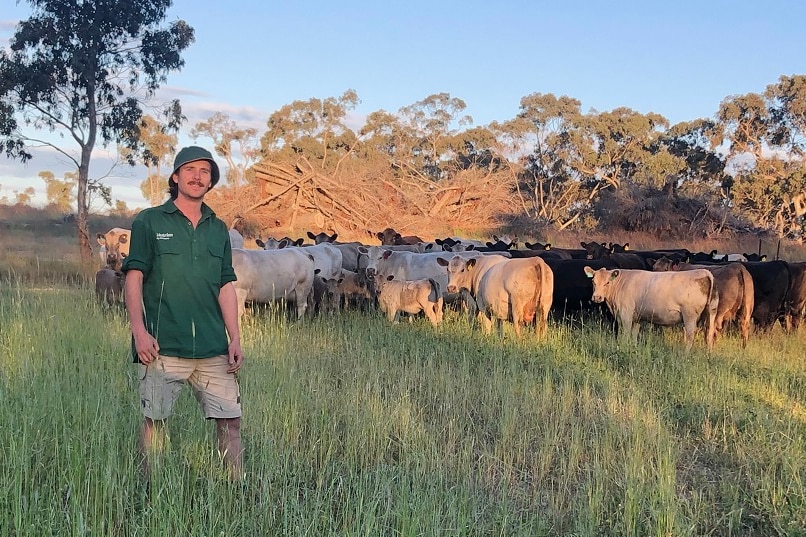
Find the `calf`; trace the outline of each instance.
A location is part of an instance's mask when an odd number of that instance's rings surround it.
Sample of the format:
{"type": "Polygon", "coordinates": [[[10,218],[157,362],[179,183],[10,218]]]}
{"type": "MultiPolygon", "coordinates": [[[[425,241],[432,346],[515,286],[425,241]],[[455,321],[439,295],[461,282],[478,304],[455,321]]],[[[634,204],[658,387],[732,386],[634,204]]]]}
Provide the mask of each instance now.
{"type": "Polygon", "coordinates": [[[605,302],[617,320],[621,339],[632,336],[633,341],[637,341],[641,321],[666,326],[683,324],[687,352],[691,349],[699,321],[704,320],[706,344],[709,350],[713,347],[715,336],[715,320],[719,299],[713,276],[708,270],[700,269],[683,272],[652,272],[641,270],[619,269],[614,270],[600,269],[595,271],[589,267],[585,267],[585,274],[594,281],[593,302],[605,302]]]}
{"type": "Polygon", "coordinates": [[[375,291],[371,281],[370,281],[356,272],[343,269],[341,276],[337,281],[337,295],[339,299],[339,305],[343,310],[354,303],[363,309],[367,309],[375,302],[375,291]]]}
{"type": "Polygon", "coordinates": [[[389,322],[397,322],[400,311],[411,314],[424,313],[433,326],[437,326],[441,323],[443,316],[443,300],[441,291],[436,281],[432,278],[427,279],[403,281],[395,281],[393,274],[383,278],[379,278],[377,282],[378,290],[378,299],[380,308],[387,316],[389,322]]]}
{"type": "Polygon", "coordinates": [[[107,266],[97,271],[95,277],[95,293],[98,301],[107,305],[120,302],[123,298],[123,291],[125,283],[125,275],[123,272],[116,270],[110,266],[107,266]]]}

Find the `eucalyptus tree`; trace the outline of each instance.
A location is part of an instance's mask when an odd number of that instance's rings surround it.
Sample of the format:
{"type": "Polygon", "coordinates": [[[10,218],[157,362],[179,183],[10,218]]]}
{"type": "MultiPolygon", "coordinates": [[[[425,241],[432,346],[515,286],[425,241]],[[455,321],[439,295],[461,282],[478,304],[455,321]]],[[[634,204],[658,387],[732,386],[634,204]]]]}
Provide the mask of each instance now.
{"type": "Polygon", "coordinates": [[[729,169],[734,178],[732,193],[735,207],[758,226],[775,229],[779,235],[803,239],[806,227],[803,217],[806,210],[804,195],[806,191],[806,169],[804,165],[804,135],[806,131],[806,77],[799,75],[780,78],[778,83],[769,85],[764,93],[753,93],[728,97],[721,103],[717,116],[721,130],[714,139],[726,147],[729,169]]]}
{"type": "Polygon", "coordinates": [[[171,131],[169,127],[152,116],[146,114],[141,120],[138,127],[139,133],[139,143],[137,149],[122,147],[120,151],[122,157],[126,160],[136,160],[147,169],[146,178],[140,183],[140,191],[153,207],[162,203],[168,198],[167,182],[171,167],[171,161],[176,150],[178,139],[176,133],[171,131]]]}
{"type": "Polygon", "coordinates": [[[194,139],[204,136],[213,140],[215,153],[223,158],[227,163],[226,179],[228,184],[237,186],[246,180],[247,170],[258,158],[260,146],[256,128],[238,126],[226,113],[216,112],[210,116],[207,120],[196,123],[189,135],[194,139]]]}
{"type": "Polygon", "coordinates": [[[264,158],[282,159],[292,161],[301,155],[319,170],[328,173],[335,171],[342,158],[353,151],[357,136],[346,123],[348,113],[355,109],[359,101],[357,94],[354,90],[347,90],[339,97],[331,97],[324,99],[313,98],[306,101],[296,101],[277,110],[268,118],[267,129],[261,139],[261,153],[264,158]]]}
{"type": "MultiPolygon", "coordinates": [[[[77,172],[77,227],[80,252],[83,260],[88,261],[92,258],[86,219],[89,211],[90,162],[96,145],[114,143],[135,148],[139,142],[138,123],[146,106],[170,73],[185,65],[180,53],[194,41],[194,30],[185,22],[179,19],[162,28],[171,0],[84,0],[80,2],[66,2],[62,0],[26,0],[34,8],[31,17],[19,23],[7,49],[0,50],[0,151],[9,157],[26,161],[32,157],[31,149],[36,145],[50,146],[74,164],[77,172]],[[58,132],[55,142],[42,132],[58,132]],[[72,151],[67,145],[67,139],[75,144],[72,151]]],[[[169,127],[176,130],[183,119],[178,99],[161,108],[169,127]]]]}
{"type": "Polygon", "coordinates": [[[413,142],[407,157],[412,166],[412,170],[417,170],[423,178],[437,181],[444,178],[444,164],[455,156],[452,150],[451,142],[453,137],[462,128],[472,125],[473,118],[463,113],[467,106],[464,101],[445,92],[431,95],[413,104],[403,107],[399,111],[399,118],[404,129],[413,142]]]}
{"type": "Polygon", "coordinates": [[[493,122],[490,127],[499,143],[498,153],[516,178],[523,199],[529,200],[523,204],[525,211],[538,221],[555,225],[560,228],[567,227],[579,217],[579,212],[573,209],[578,206],[582,188],[578,175],[568,164],[570,154],[576,152],[576,148],[567,145],[572,130],[576,129],[581,117],[580,101],[566,96],[557,97],[552,94],[533,93],[520,100],[520,111],[515,118],[501,123],[493,122]]]}

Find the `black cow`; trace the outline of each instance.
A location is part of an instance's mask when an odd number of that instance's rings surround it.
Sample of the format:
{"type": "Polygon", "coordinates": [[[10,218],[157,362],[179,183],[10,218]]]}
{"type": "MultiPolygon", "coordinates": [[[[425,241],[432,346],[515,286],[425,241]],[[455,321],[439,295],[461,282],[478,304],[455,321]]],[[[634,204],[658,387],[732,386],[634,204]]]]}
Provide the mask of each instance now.
{"type": "Polygon", "coordinates": [[[761,331],[770,331],[777,320],[784,322],[786,300],[791,281],[789,264],[784,261],[770,261],[768,262],[742,262],[752,276],[754,284],[754,301],[753,320],[761,331]]]}
{"type": "Polygon", "coordinates": [[[586,311],[597,311],[612,320],[612,316],[604,303],[598,304],[592,302],[593,286],[592,280],[585,274],[584,267],[589,266],[595,270],[601,268],[613,269],[618,268],[611,260],[559,259],[543,258],[554,274],[554,287],[552,311],[553,315],[560,317],[586,311]]]}
{"type": "Polygon", "coordinates": [[[633,253],[613,253],[606,247],[602,244],[592,242],[588,243],[582,242],[581,244],[588,253],[588,259],[594,260],[609,259],[615,264],[617,268],[626,269],[635,269],[648,270],[649,267],[643,258],[633,253]]]}

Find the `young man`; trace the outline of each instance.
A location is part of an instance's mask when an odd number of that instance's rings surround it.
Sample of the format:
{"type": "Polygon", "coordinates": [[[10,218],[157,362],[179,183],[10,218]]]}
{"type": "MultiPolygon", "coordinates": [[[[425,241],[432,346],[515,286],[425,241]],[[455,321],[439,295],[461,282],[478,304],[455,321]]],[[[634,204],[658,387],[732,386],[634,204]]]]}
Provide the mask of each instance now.
{"type": "Polygon", "coordinates": [[[192,146],[182,149],[175,157],[173,171],[168,181],[171,199],[160,206],[146,209],[139,213],[132,224],[129,254],[121,269],[126,272],[125,297],[133,337],[132,348],[134,361],[140,364],[140,400],[144,417],[140,438],[143,472],[150,478],[149,452],[163,445],[164,425],[184,384],[190,384],[206,418],[215,420],[218,450],[223,457],[231,478],[238,479],[243,473],[240,427],[241,407],[239,386],[235,374],[242,366],[244,357],[241,349],[236,296],[233,284],[236,278],[232,265],[228,228],[203,201],[205,195],[219,181],[219,170],[210,152],[200,147],[192,146]]]}

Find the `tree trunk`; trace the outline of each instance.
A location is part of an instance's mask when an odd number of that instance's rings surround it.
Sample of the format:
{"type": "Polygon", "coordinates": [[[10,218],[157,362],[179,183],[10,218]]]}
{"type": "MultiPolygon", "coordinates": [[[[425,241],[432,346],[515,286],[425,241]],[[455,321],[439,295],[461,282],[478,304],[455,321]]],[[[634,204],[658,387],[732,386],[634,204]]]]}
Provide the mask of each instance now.
{"type": "Polygon", "coordinates": [[[92,149],[84,145],[82,148],[81,159],[78,172],[77,193],[77,210],[76,219],[79,251],[82,264],[89,265],[92,260],[92,249],[89,241],[88,220],[88,186],[89,164],[92,149]]]}

